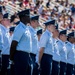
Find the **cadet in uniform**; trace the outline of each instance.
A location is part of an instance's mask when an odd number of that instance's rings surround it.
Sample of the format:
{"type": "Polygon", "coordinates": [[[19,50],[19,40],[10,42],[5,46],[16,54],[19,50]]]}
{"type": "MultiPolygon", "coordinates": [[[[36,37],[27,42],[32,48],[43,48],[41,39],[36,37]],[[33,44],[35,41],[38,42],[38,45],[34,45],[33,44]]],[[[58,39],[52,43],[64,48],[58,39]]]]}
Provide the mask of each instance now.
{"type": "Polygon", "coordinates": [[[40,46],[40,39],[43,32],[42,28],[41,30],[40,28],[38,31],[37,29],[37,33],[38,41],[38,51],[36,57],[36,61],[38,64],[39,60],[38,62],[38,57],[40,46]]]}
{"type": "Polygon", "coordinates": [[[75,63],[74,59],[75,61],[75,50],[74,45],[75,41],[73,40],[75,40],[74,36],[74,32],[70,33],[68,35],[68,41],[70,41],[66,44],[67,50],[67,68],[66,75],[73,75],[74,61],[75,63]]]}
{"type": "MultiPolygon", "coordinates": [[[[1,52],[2,50],[2,43],[3,43],[2,39],[2,35],[1,24],[0,25],[0,73],[1,75],[1,70],[2,60],[1,62],[2,58],[1,52]]],[[[0,23],[2,21],[3,17],[2,13],[0,13],[0,23]]]]}
{"type": "MultiPolygon", "coordinates": [[[[14,63],[15,62],[11,61],[9,63],[9,72],[10,74],[8,75],[15,75],[14,72],[15,74],[14,67],[14,63]]],[[[15,30],[15,26],[11,26],[9,29],[10,37],[10,44],[12,42],[14,30],[15,30]]]]}
{"type": "Polygon", "coordinates": [[[67,31],[66,30],[62,30],[61,32],[60,30],[59,36],[60,40],[59,41],[59,47],[60,59],[60,74],[58,75],[65,75],[66,71],[66,69],[67,63],[66,65],[67,61],[67,51],[66,46],[67,36],[66,35],[67,31]]]}
{"type": "Polygon", "coordinates": [[[56,20],[49,21],[51,20],[48,21],[44,23],[46,27],[46,31],[42,34],[40,41],[40,45],[39,58],[39,62],[41,67],[41,71],[40,75],[51,75],[51,70],[52,64],[51,66],[52,62],[53,48],[52,35],[52,33],[55,29],[55,25],[54,27],[55,21],[56,20]]]}
{"type": "Polygon", "coordinates": [[[0,28],[0,71],[1,73],[1,68],[2,62],[1,64],[2,60],[1,62],[2,58],[1,52],[2,50],[2,42],[3,44],[2,39],[2,35],[1,26],[0,28]]]}
{"type": "Polygon", "coordinates": [[[9,62],[10,48],[10,39],[9,28],[8,28],[10,24],[10,22],[8,18],[8,14],[4,14],[3,19],[1,22],[2,26],[1,24],[2,37],[3,41],[2,46],[2,53],[1,51],[2,57],[2,62],[1,73],[2,75],[6,75],[8,66],[9,66],[9,62]]]}
{"type": "Polygon", "coordinates": [[[30,20],[31,18],[31,20],[29,28],[31,34],[32,42],[32,53],[31,51],[30,55],[32,59],[33,69],[32,75],[38,75],[38,67],[35,61],[36,61],[36,55],[38,51],[38,39],[37,34],[35,28],[36,30],[36,26],[37,28],[39,24],[38,19],[39,21],[39,16],[37,15],[35,16],[31,16],[30,20]]]}
{"type": "Polygon", "coordinates": [[[52,69],[52,75],[59,75],[59,69],[60,63],[60,59],[59,46],[59,31],[57,29],[53,32],[53,36],[54,48],[53,58],[52,69]]]}
{"type": "Polygon", "coordinates": [[[25,10],[24,10],[18,13],[20,19],[20,23],[18,25],[15,29],[13,36],[13,38],[10,50],[10,60],[14,61],[15,69],[15,75],[27,75],[27,71],[28,67],[29,63],[28,65],[30,57],[30,53],[32,50],[31,51],[32,47],[31,35],[29,29],[27,25],[27,23],[30,23],[30,11],[31,10],[27,9],[25,10]]]}
{"type": "Polygon", "coordinates": [[[40,75],[40,67],[39,60],[39,56],[40,44],[40,39],[43,32],[43,29],[39,29],[37,32],[38,42],[38,50],[36,56],[36,62],[38,65],[38,72],[40,75]]]}

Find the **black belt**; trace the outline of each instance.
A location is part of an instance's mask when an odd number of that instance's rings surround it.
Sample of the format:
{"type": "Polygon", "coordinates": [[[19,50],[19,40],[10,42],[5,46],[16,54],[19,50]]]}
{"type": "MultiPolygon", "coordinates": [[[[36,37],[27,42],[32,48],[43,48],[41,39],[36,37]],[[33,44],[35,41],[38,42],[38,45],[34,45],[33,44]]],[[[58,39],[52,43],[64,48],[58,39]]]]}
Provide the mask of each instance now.
{"type": "Polygon", "coordinates": [[[1,55],[4,56],[9,56],[11,55],[3,54],[1,55]]]}
{"type": "Polygon", "coordinates": [[[1,53],[1,49],[0,51],[1,53]]]}
{"type": "Polygon", "coordinates": [[[72,67],[74,67],[74,65],[68,63],[66,64],[72,67]]]}
{"type": "Polygon", "coordinates": [[[54,63],[60,64],[60,62],[53,60],[54,63]]]}
{"type": "Polygon", "coordinates": [[[29,53],[24,51],[18,50],[16,50],[16,53],[19,52],[27,54],[31,54],[29,53]]]}
{"type": "Polygon", "coordinates": [[[30,55],[35,57],[36,55],[37,54],[30,53],[30,55]]]}
{"type": "Polygon", "coordinates": [[[53,56],[45,53],[42,55],[45,55],[49,57],[51,57],[53,56]]]}
{"type": "Polygon", "coordinates": [[[66,65],[67,63],[60,61],[60,63],[62,63],[66,65]]]}

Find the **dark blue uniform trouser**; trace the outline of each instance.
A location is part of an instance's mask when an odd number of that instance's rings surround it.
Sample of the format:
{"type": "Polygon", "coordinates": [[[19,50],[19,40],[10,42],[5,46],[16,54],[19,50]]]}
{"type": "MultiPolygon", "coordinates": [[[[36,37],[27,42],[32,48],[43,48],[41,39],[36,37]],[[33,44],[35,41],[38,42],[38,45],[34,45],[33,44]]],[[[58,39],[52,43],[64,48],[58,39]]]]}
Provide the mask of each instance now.
{"type": "Polygon", "coordinates": [[[56,61],[53,60],[52,63],[52,74],[50,75],[59,75],[59,69],[60,63],[56,61]]]}
{"type": "Polygon", "coordinates": [[[74,66],[70,64],[67,63],[67,68],[66,75],[72,75],[73,73],[73,68],[74,66]]]}
{"type": "Polygon", "coordinates": [[[15,75],[15,71],[14,64],[9,62],[8,73],[8,75],[15,75]]]}
{"type": "Polygon", "coordinates": [[[38,69],[38,64],[36,62],[36,55],[31,53],[30,55],[32,59],[33,69],[32,75],[38,75],[39,74],[38,69]]]}
{"type": "Polygon", "coordinates": [[[1,57],[0,59],[0,75],[1,75],[1,57]]]}
{"type": "Polygon", "coordinates": [[[60,74],[58,75],[65,75],[66,73],[67,64],[63,62],[60,62],[60,74]]]}
{"type": "Polygon", "coordinates": [[[1,70],[2,62],[1,51],[0,52],[0,72],[1,70]]]}
{"type": "Polygon", "coordinates": [[[14,56],[14,61],[15,71],[15,75],[27,75],[28,65],[30,57],[30,54],[26,52],[20,51],[16,51],[15,55],[14,56]]]}
{"type": "Polygon", "coordinates": [[[52,55],[44,54],[43,55],[41,61],[41,66],[40,64],[41,68],[41,71],[40,75],[51,75],[52,65],[52,55]]]}
{"type": "Polygon", "coordinates": [[[1,67],[2,65],[1,60],[1,56],[0,59],[0,75],[1,75],[1,67]]]}
{"type": "Polygon", "coordinates": [[[2,55],[2,64],[1,71],[1,75],[6,75],[8,70],[7,69],[9,65],[9,55],[2,55]]]}
{"type": "Polygon", "coordinates": [[[31,56],[30,57],[28,65],[27,74],[28,75],[32,75],[33,67],[31,56]]]}
{"type": "Polygon", "coordinates": [[[74,64],[73,73],[75,75],[75,66],[74,64]]]}

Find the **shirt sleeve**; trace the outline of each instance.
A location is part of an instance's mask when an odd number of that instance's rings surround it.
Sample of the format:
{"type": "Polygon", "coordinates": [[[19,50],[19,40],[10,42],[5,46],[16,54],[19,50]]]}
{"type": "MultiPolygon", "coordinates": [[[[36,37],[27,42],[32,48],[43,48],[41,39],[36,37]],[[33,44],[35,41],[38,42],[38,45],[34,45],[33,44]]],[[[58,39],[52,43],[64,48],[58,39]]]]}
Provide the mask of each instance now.
{"type": "Polygon", "coordinates": [[[21,27],[17,27],[14,32],[13,36],[13,40],[17,41],[18,42],[19,42],[23,34],[24,33],[22,28],[21,27]]]}
{"type": "Polygon", "coordinates": [[[3,44],[3,36],[1,30],[0,31],[0,50],[2,50],[3,44]]]}
{"type": "Polygon", "coordinates": [[[43,33],[40,39],[40,47],[46,47],[46,45],[48,41],[48,36],[44,34],[43,33]]]}

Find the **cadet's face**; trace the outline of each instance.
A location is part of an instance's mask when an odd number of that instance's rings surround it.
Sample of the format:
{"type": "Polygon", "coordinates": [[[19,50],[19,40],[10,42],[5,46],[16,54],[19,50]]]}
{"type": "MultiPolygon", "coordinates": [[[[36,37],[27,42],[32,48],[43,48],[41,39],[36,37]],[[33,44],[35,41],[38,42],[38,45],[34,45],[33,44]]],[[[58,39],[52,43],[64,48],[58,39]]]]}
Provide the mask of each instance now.
{"type": "Polygon", "coordinates": [[[53,35],[58,37],[59,36],[59,32],[56,28],[55,31],[54,30],[53,35]]]}
{"type": "Polygon", "coordinates": [[[22,18],[24,19],[22,20],[24,20],[28,23],[30,23],[30,16],[26,16],[22,18]]]}
{"type": "Polygon", "coordinates": [[[5,17],[2,21],[4,25],[8,25],[9,27],[10,24],[10,20],[6,18],[5,17]]]}
{"type": "Polygon", "coordinates": [[[62,40],[65,41],[67,40],[67,36],[64,34],[62,34],[61,37],[62,40]]]}
{"type": "Polygon", "coordinates": [[[35,28],[39,26],[39,24],[38,20],[33,20],[35,21],[31,21],[31,24],[33,28],[35,28]]]}
{"type": "Polygon", "coordinates": [[[37,28],[39,24],[38,20],[35,20],[34,22],[36,26],[37,28]]]}
{"type": "Polygon", "coordinates": [[[72,37],[68,40],[73,43],[75,42],[75,38],[73,37],[72,37]]]}
{"type": "Polygon", "coordinates": [[[50,31],[53,32],[55,31],[55,26],[54,25],[50,25],[50,31]]]}

